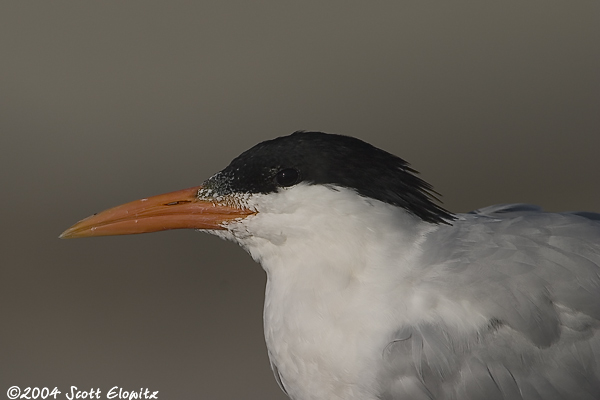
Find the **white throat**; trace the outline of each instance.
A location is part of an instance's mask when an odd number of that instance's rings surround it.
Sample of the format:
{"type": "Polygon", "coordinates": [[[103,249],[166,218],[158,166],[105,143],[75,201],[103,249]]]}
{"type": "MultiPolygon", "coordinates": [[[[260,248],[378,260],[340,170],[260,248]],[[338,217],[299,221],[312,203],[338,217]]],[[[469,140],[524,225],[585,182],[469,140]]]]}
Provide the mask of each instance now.
{"type": "Polygon", "coordinates": [[[264,313],[265,336],[271,360],[279,371],[284,386],[293,399],[328,398],[333,394],[341,399],[370,398],[379,363],[373,356],[380,355],[393,333],[386,330],[402,322],[392,323],[399,315],[398,310],[410,308],[397,293],[406,292],[406,303],[411,296],[410,277],[420,253],[419,244],[435,226],[427,223],[397,207],[363,197],[346,188],[318,185],[311,186],[301,184],[274,194],[253,196],[250,203],[259,213],[230,225],[228,231],[214,232],[239,243],[263,266],[268,276],[264,313]],[[364,385],[348,384],[346,382],[364,382],[364,385]]]}

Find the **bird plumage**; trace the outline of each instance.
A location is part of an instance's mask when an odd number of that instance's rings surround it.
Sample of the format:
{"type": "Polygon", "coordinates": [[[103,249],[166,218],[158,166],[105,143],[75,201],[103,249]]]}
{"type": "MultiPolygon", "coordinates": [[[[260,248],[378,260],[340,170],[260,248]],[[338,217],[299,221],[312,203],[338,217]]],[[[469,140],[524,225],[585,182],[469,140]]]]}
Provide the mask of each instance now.
{"type": "Polygon", "coordinates": [[[460,215],[451,227],[442,226],[430,235],[422,247],[423,256],[419,263],[421,276],[420,285],[436,295],[432,301],[445,302],[454,310],[468,310],[470,317],[458,313],[458,319],[433,311],[425,321],[400,328],[400,337],[407,338],[393,343],[390,357],[398,360],[410,355],[421,384],[422,398],[445,399],[594,399],[600,396],[600,370],[596,362],[600,359],[600,277],[600,225],[592,219],[572,214],[545,213],[530,206],[510,205],[483,209],[476,213],[460,215]],[[478,317],[488,322],[464,331],[464,321],[478,317]]]}
{"type": "MultiPolygon", "coordinates": [[[[201,229],[239,243],[268,273],[264,313],[265,338],[273,371],[280,386],[293,399],[395,400],[408,399],[447,400],[529,400],[600,399],[600,214],[582,212],[568,213],[547,213],[535,206],[521,204],[493,206],[465,214],[451,214],[435,203],[434,192],[404,160],[354,138],[315,132],[300,132],[259,144],[236,158],[228,167],[205,182],[192,200],[174,201],[163,205],[185,203],[188,211],[199,201],[205,214],[213,207],[228,213],[240,210],[239,216],[221,217],[217,214],[201,229]]],[[[110,230],[114,220],[126,225],[134,217],[113,211],[81,222],[66,232],[65,237],[90,236],[97,225],[110,230]]],[[[178,223],[153,230],[183,227],[178,223]]]]}
{"type": "Polygon", "coordinates": [[[576,214],[545,213],[533,206],[513,205],[486,208],[470,214],[459,214],[451,225],[426,223],[402,209],[372,199],[356,196],[353,191],[342,187],[302,186],[268,198],[267,205],[256,199],[257,216],[231,224],[225,236],[239,242],[267,270],[268,280],[265,303],[265,334],[270,358],[279,381],[292,399],[502,399],[594,399],[600,394],[600,370],[596,364],[600,357],[600,223],[576,214]]]}
{"type": "MultiPolygon", "coordinates": [[[[600,315],[600,225],[592,212],[586,215],[545,213],[535,206],[521,205],[494,206],[445,220],[421,218],[423,214],[367,196],[338,178],[324,184],[312,182],[255,196],[250,205],[260,212],[254,216],[229,225],[225,235],[241,244],[268,272],[265,306],[265,335],[274,372],[282,386],[293,399],[416,399],[575,399],[600,397],[600,371],[596,365],[600,351],[599,323],[600,315]]],[[[324,174],[338,167],[344,172],[356,170],[347,163],[333,163],[330,156],[316,150],[324,174]]],[[[273,152],[268,141],[258,151],[277,158],[289,156],[283,148],[273,152]]],[[[402,189],[388,183],[387,188],[403,195],[402,189]]],[[[354,154],[342,154],[340,158],[361,159],[354,154]]],[[[302,169],[297,161],[285,165],[302,169]]],[[[297,145],[287,137],[278,140],[297,145]]],[[[431,189],[424,183],[420,194],[431,189]]],[[[297,133],[309,141],[311,134],[297,133]]],[[[362,163],[377,163],[368,157],[362,163]]],[[[368,172],[370,176],[379,176],[376,170],[368,172]]]]}

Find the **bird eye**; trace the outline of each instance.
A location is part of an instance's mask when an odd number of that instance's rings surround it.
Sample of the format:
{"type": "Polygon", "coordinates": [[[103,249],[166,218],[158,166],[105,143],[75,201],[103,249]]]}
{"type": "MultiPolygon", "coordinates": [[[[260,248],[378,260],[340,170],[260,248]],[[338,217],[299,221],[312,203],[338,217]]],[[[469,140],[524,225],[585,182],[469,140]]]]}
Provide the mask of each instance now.
{"type": "Polygon", "coordinates": [[[275,178],[277,184],[282,187],[288,187],[293,185],[299,182],[300,175],[297,169],[291,168],[287,168],[278,172],[275,178]]]}

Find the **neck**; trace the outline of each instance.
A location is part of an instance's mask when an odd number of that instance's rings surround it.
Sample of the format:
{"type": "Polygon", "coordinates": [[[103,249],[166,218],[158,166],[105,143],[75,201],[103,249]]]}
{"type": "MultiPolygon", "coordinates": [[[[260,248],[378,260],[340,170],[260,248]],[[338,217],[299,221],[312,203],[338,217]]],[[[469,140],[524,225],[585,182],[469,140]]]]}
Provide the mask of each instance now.
{"type": "Polygon", "coordinates": [[[272,362],[276,364],[288,391],[302,391],[309,387],[326,388],[338,381],[340,388],[321,394],[326,398],[337,392],[340,398],[368,398],[368,393],[356,397],[358,389],[345,386],[339,382],[370,382],[375,379],[375,360],[368,362],[373,356],[379,354],[393,332],[388,332],[391,319],[403,315],[398,309],[407,309],[411,294],[409,286],[420,252],[419,244],[436,225],[426,223],[400,208],[358,196],[347,189],[339,188],[332,194],[328,188],[318,187],[310,197],[322,200],[282,213],[261,213],[244,221],[243,225],[231,230],[237,241],[263,266],[268,276],[264,313],[265,335],[272,362]],[[402,298],[398,293],[406,293],[405,303],[402,298]]]}

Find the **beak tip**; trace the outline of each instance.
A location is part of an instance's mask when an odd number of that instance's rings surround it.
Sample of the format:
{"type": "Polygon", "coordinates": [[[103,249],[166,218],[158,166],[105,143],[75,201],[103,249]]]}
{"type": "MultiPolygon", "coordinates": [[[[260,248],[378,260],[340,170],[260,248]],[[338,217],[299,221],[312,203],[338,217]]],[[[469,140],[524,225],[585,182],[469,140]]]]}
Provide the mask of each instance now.
{"type": "Polygon", "coordinates": [[[70,228],[63,232],[57,237],[60,239],[68,239],[72,238],[71,232],[72,233],[70,228]]]}
{"type": "MultiPolygon", "coordinates": [[[[70,239],[84,237],[86,232],[90,231],[85,229],[82,230],[80,224],[83,221],[79,221],[79,222],[68,228],[61,233],[58,237],[60,239],[70,239]]],[[[91,229],[92,232],[96,229],[91,229]]]]}

